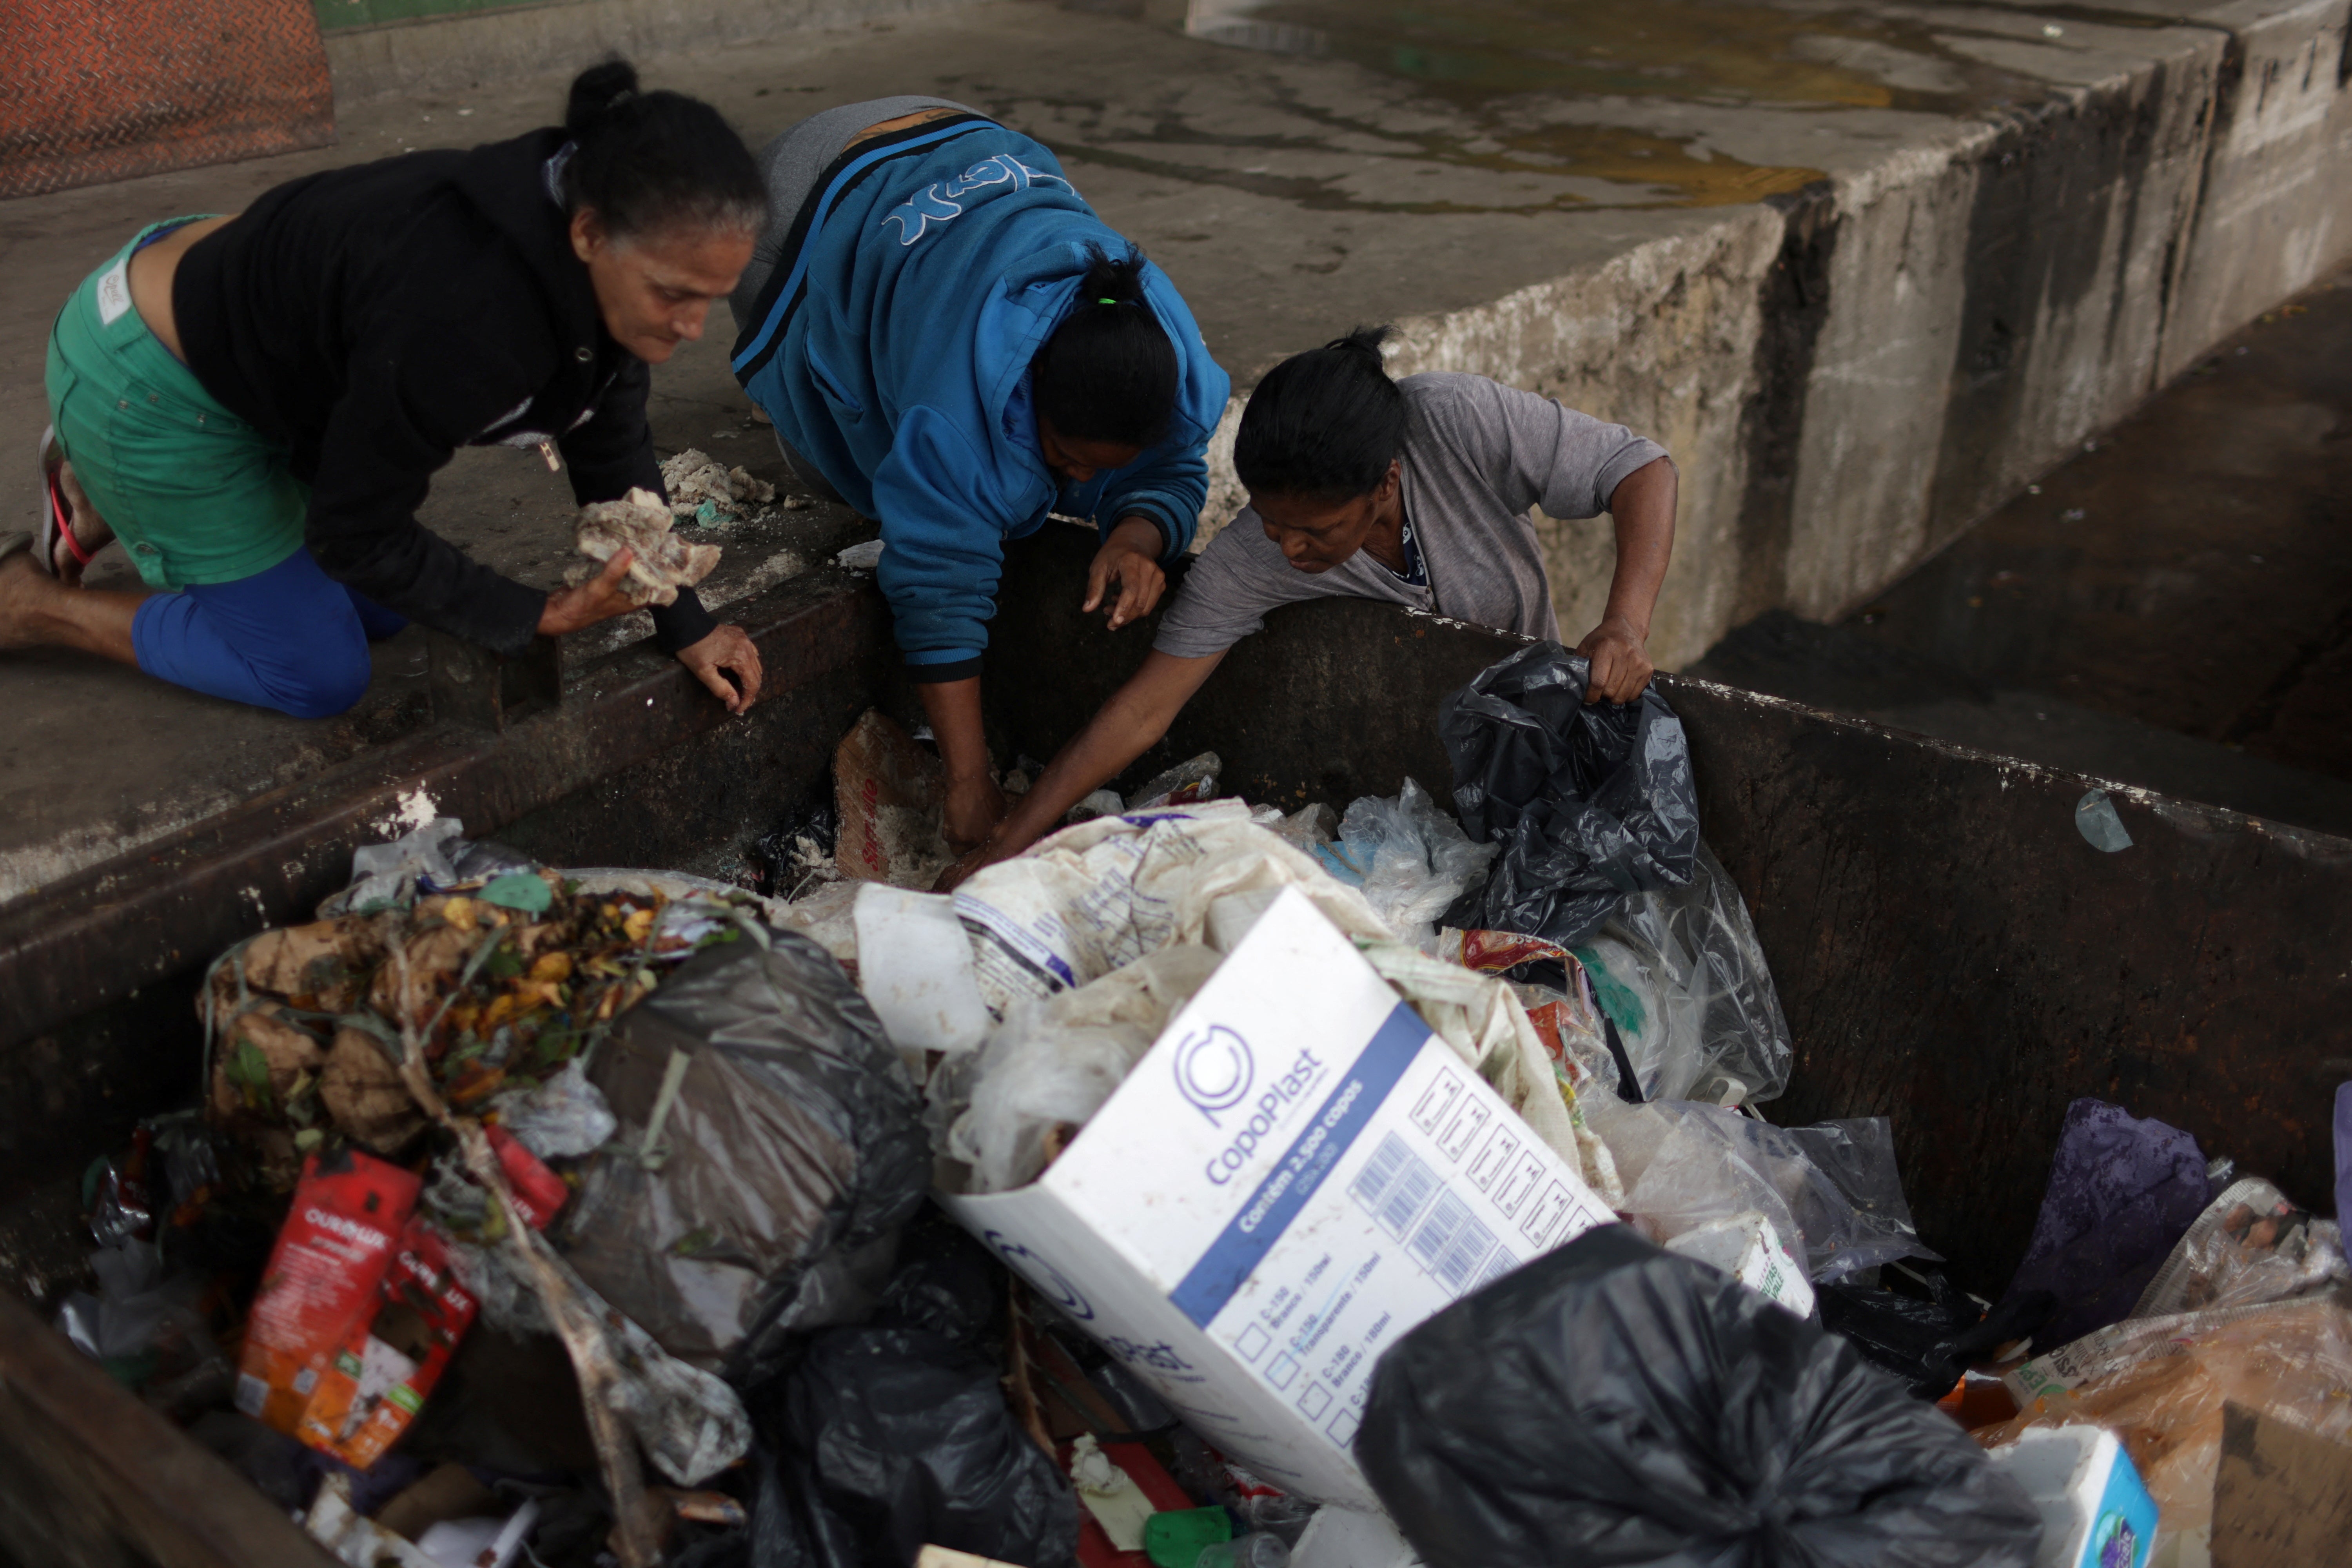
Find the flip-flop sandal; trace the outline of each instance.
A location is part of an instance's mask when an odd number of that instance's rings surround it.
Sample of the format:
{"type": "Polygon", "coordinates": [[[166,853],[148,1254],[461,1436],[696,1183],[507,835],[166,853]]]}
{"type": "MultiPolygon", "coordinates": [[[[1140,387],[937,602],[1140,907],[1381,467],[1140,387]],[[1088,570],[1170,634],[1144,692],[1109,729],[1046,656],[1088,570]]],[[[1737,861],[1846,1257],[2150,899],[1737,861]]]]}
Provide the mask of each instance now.
{"type": "Polygon", "coordinates": [[[86,569],[113,534],[93,515],[83,531],[98,536],[86,541],[73,528],[75,509],[64,491],[62,470],[66,461],[52,425],[44,429],[37,453],[44,484],[41,523],[31,540],[37,563],[46,574],[56,576],[55,545],[62,537],[70,554],[86,569]]]}

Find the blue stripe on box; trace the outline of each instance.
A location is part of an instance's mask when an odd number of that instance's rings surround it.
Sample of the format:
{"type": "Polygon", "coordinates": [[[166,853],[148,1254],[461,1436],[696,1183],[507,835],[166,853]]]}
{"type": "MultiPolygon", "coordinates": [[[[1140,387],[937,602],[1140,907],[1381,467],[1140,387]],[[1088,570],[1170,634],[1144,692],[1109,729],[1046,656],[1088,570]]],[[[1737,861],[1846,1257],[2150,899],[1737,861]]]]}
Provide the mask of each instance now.
{"type": "Polygon", "coordinates": [[[1429,1026],[1404,1003],[1399,1003],[1280,1161],[1171,1295],[1171,1303],[1203,1330],[1236,1292],[1344,1156],[1431,1036],[1429,1026]]]}

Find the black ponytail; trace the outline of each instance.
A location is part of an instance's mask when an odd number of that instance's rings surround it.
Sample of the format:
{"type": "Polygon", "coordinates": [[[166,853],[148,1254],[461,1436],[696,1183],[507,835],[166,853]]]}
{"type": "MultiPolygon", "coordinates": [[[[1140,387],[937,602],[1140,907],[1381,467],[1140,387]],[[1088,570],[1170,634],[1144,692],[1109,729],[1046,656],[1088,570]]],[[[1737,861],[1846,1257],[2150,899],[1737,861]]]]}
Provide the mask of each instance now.
{"type": "Polygon", "coordinates": [[[765,218],[766,188],[751,153],[715,109],[698,100],[668,90],[642,92],[634,66],[615,56],[582,72],[571,85],[564,126],[572,149],[557,180],[567,211],[594,208],[608,233],[617,237],[640,236],[674,228],[759,230],[765,218]]]}
{"type": "Polygon", "coordinates": [[[1142,252],[1131,247],[1117,259],[1097,247],[1090,247],[1090,266],[1080,282],[1075,304],[1032,362],[1032,384],[1036,410],[1064,437],[1142,447],[1152,446],[1165,434],[1178,395],[1179,366],[1173,345],[1144,298],[1142,252]]]}
{"type": "Polygon", "coordinates": [[[1359,329],[1322,347],[1286,358],[1265,376],[1252,393],[1235,434],[1234,462],[1238,477],[1252,492],[1339,500],[1360,496],[1377,489],[1403,447],[1407,416],[1402,394],[1385,370],[1381,346],[1391,331],[1384,327],[1359,329]]]}

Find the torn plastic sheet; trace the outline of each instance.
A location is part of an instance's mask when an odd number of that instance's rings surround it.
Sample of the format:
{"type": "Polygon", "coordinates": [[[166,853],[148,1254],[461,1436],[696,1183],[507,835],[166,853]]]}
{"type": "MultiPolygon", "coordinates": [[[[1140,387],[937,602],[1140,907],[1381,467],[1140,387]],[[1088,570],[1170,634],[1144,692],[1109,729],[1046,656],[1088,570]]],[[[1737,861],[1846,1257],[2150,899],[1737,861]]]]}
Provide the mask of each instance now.
{"type": "Polygon", "coordinates": [[[1801,1242],[1792,1247],[1813,1284],[1826,1284],[1869,1268],[1908,1257],[1940,1259],[1919,1240],[1901,1188],[1888,1121],[1882,1118],[1835,1121],[1801,1128],[1782,1128],[1698,1101],[1628,1105],[1597,1095],[1585,1109],[1586,1119],[1610,1148],[1627,1186],[1621,1208],[1661,1243],[1706,1223],[1755,1209],[1769,1217],[1778,1234],[1801,1242]]]}
{"type": "MultiPolygon", "coordinates": [[[[1022,856],[984,868],[961,885],[954,895],[956,910],[971,937],[981,990],[992,1012],[1002,1018],[1018,999],[1038,1000],[1087,983],[1172,942],[1202,941],[1211,903],[1231,893],[1297,885],[1346,933],[1386,942],[1394,936],[1357,890],[1341,886],[1310,858],[1263,825],[1258,812],[1237,801],[1213,801],[1166,811],[1102,818],[1058,832],[1022,856]]],[[[1264,807],[1263,822],[1280,821],[1279,814],[1264,807]]]]}

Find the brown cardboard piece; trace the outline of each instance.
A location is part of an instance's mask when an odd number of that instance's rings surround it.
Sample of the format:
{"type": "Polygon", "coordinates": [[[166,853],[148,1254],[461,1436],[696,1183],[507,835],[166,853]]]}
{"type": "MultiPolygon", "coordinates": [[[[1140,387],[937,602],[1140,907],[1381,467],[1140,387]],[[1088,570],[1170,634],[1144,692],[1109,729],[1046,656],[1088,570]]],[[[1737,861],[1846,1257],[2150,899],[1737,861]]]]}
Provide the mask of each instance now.
{"type": "Polygon", "coordinates": [[[2213,1568],[2310,1568],[2315,1564],[2352,1563],[2352,1447],[2232,1402],[2224,1406],[2221,1450],[2215,1488],[2210,1550],[2213,1568]]]}

